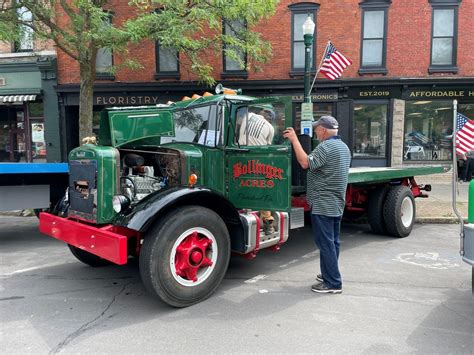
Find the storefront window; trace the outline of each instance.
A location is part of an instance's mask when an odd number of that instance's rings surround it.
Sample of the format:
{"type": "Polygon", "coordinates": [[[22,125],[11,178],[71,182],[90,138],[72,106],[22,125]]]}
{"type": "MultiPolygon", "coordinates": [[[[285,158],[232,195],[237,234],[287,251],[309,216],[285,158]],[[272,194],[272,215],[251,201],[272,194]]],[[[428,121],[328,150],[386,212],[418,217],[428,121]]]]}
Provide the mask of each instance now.
{"type": "Polygon", "coordinates": [[[19,107],[12,105],[8,106],[0,107],[0,162],[27,162],[25,131],[25,125],[23,107],[19,107]]]}
{"type": "Polygon", "coordinates": [[[43,117],[44,115],[43,103],[41,102],[31,102],[28,104],[29,116],[32,117],[43,117]]]}
{"type": "Polygon", "coordinates": [[[369,158],[386,158],[387,134],[387,113],[388,109],[386,104],[354,104],[354,141],[352,149],[354,158],[360,157],[369,158]]]}
{"type": "MultiPolygon", "coordinates": [[[[313,114],[314,120],[318,120],[321,116],[326,115],[333,115],[332,109],[333,105],[332,103],[313,103],[313,114]]],[[[300,134],[301,122],[301,103],[294,103],[294,121],[293,126],[297,134],[300,134]]]]}
{"type": "Polygon", "coordinates": [[[404,149],[404,161],[413,161],[448,160],[452,159],[452,150],[451,146],[452,142],[453,126],[453,110],[452,101],[407,101],[405,108],[404,149]]]}
{"type": "Polygon", "coordinates": [[[465,104],[461,103],[459,104],[458,105],[458,112],[462,114],[472,120],[474,120],[474,103],[470,104],[465,104]]]}
{"type": "Polygon", "coordinates": [[[31,139],[30,138],[31,146],[31,158],[33,162],[46,162],[46,156],[47,152],[44,131],[44,107],[42,102],[29,102],[27,104],[28,112],[29,132],[31,139]]]}

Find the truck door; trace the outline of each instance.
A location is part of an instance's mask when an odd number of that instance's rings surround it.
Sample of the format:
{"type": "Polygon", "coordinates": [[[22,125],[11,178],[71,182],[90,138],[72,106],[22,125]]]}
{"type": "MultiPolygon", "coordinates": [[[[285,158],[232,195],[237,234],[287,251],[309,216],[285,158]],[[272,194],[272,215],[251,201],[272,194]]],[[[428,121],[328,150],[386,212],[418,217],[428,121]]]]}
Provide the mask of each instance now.
{"type": "Polygon", "coordinates": [[[230,129],[226,147],[226,188],[227,197],[237,208],[243,209],[279,211],[289,211],[291,196],[291,147],[289,142],[283,138],[283,132],[285,128],[291,126],[291,101],[287,98],[267,98],[231,106],[230,129]]]}

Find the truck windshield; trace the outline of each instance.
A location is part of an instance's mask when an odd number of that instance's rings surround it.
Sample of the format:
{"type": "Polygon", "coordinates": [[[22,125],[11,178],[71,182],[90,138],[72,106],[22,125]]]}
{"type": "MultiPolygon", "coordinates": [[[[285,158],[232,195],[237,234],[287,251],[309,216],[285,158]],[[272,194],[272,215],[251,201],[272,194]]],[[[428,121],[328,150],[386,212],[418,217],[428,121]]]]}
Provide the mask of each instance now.
{"type": "Polygon", "coordinates": [[[218,146],[222,144],[223,120],[223,115],[224,111],[222,106],[214,104],[204,106],[194,107],[173,112],[173,117],[175,128],[175,137],[161,137],[161,144],[178,142],[195,143],[213,147],[218,146]]]}

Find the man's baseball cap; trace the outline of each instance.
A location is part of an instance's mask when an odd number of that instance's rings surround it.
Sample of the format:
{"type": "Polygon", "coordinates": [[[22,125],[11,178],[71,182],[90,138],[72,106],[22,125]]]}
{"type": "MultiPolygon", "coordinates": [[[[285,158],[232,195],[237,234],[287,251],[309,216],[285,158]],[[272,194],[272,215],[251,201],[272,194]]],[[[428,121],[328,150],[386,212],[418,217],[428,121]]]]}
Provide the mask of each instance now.
{"type": "Polygon", "coordinates": [[[312,126],[314,128],[318,126],[321,126],[327,129],[338,129],[339,125],[338,126],[338,122],[334,117],[327,115],[325,116],[321,116],[317,121],[313,121],[312,126]]]}

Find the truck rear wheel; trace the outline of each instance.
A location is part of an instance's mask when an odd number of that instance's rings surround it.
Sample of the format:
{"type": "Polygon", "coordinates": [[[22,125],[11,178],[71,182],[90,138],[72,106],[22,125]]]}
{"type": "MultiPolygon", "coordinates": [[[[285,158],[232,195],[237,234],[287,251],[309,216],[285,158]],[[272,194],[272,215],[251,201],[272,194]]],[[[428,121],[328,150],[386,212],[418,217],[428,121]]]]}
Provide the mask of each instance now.
{"type": "Polygon", "coordinates": [[[110,261],[106,260],[88,252],[76,247],[69,244],[68,245],[68,246],[72,254],[80,261],[90,266],[94,267],[98,267],[107,266],[112,264],[110,261]]]}
{"type": "Polygon", "coordinates": [[[383,209],[383,213],[388,234],[397,237],[405,237],[409,235],[412,229],[415,220],[416,208],[413,195],[410,189],[406,186],[402,185],[392,187],[388,192],[383,209]]]}
{"type": "Polygon", "coordinates": [[[387,233],[386,222],[385,224],[383,209],[384,211],[384,204],[389,188],[385,187],[382,187],[372,191],[369,196],[368,207],[368,221],[370,225],[373,232],[377,234],[385,235],[387,233]]]}
{"type": "Polygon", "coordinates": [[[154,226],[146,236],[139,256],[140,271],[143,282],[150,293],[157,295],[165,302],[174,307],[185,307],[199,302],[210,296],[220,284],[227,269],[230,257],[230,242],[228,230],[222,219],[214,211],[198,206],[186,206],[176,210],[154,226]]]}

